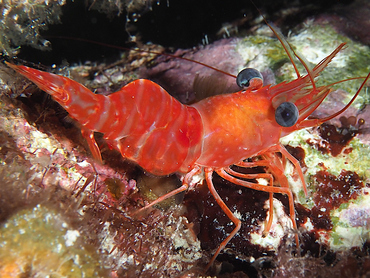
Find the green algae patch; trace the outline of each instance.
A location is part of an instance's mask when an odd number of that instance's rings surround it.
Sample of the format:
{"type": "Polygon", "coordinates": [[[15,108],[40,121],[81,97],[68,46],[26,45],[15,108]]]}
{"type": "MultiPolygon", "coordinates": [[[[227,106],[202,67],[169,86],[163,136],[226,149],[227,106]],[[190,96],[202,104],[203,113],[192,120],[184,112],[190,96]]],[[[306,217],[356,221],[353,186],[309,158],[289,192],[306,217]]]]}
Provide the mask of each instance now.
{"type": "Polygon", "coordinates": [[[321,138],[316,129],[302,130],[293,133],[281,139],[282,144],[303,148],[305,155],[304,161],[307,167],[304,169],[309,193],[307,199],[303,194],[302,190],[295,192],[299,203],[312,212],[319,209],[318,218],[331,228],[321,229],[318,233],[320,238],[319,242],[328,244],[332,250],[347,250],[353,247],[361,247],[370,237],[370,231],[367,223],[370,218],[370,190],[365,184],[370,178],[369,172],[370,164],[368,158],[370,155],[370,147],[357,138],[353,138],[343,150],[336,156],[318,150],[316,146],[325,146],[325,140],[321,138]],[[338,182],[342,183],[345,188],[337,190],[335,186],[338,182]],[[331,190],[325,191],[326,195],[322,195],[321,185],[331,190]],[[328,209],[322,204],[332,204],[333,209],[328,209]],[[334,202],[338,203],[340,199],[342,202],[339,207],[335,207],[334,202]],[[321,202],[317,202],[319,194],[321,202]],[[350,149],[350,153],[345,151],[350,149]],[[326,182],[329,184],[321,184],[326,182]]]}
{"type": "Polygon", "coordinates": [[[334,157],[330,154],[323,153],[313,146],[308,142],[319,142],[323,140],[317,133],[307,130],[299,130],[281,139],[281,143],[295,147],[300,146],[305,152],[305,162],[307,166],[306,172],[306,176],[310,177],[316,174],[318,170],[322,170],[324,165],[329,173],[338,176],[343,169],[355,172],[364,179],[370,178],[369,172],[370,162],[368,158],[370,155],[370,146],[363,143],[358,138],[353,138],[346,147],[346,149],[351,149],[351,152],[347,154],[341,153],[338,156],[334,157]]]}
{"type": "Polygon", "coordinates": [[[109,273],[101,267],[101,260],[97,252],[92,248],[84,243],[83,237],[78,230],[72,229],[59,213],[52,209],[38,204],[36,207],[22,210],[18,212],[4,222],[0,229],[0,272],[3,277],[67,277],[71,278],[76,277],[107,277],[109,273]]]}

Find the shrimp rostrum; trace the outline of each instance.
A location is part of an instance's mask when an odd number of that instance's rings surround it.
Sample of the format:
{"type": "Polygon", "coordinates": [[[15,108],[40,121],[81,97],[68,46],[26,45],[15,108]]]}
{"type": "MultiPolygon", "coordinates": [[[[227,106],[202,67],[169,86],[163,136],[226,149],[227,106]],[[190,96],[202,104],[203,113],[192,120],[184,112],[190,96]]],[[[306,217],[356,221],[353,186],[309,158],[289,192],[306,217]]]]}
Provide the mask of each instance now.
{"type": "MultiPolygon", "coordinates": [[[[119,151],[123,157],[135,162],[146,171],[158,176],[162,176],[177,172],[185,174],[181,187],[165,195],[148,205],[144,209],[171,196],[195,186],[191,181],[194,175],[204,171],[208,188],[219,205],[235,226],[233,230],[218,247],[208,265],[207,269],[212,265],[217,256],[240,229],[242,223],[227,206],[214,188],[212,177],[213,171],[226,180],[241,186],[269,193],[269,218],[265,231],[269,231],[272,221],[272,200],[274,192],[288,195],[290,216],[293,228],[297,229],[293,199],[293,195],[284,172],[283,166],[287,160],[294,165],[306,192],[304,177],[298,161],[278,142],[281,138],[297,130],[316,126],[339,115],[351,105],[369,78],[369,74],[349,103],[336,113],[321,119],[308,118],[332,90],[332,84],[317,87],[314,80],[345,45],[341,44],[329,55],[311,69],[306,64],[302,58],[291,50],[288,51],[289,45],[278,36],[295,68],[297,75],[295,80],[274,85],[263,85],[261,73],[253,69],[245,69],[237,76],[237,83],[244,87],[238,92],[210,97],[191,105],[183,105],[154,82],[144,79],[133,81],[116,92],[106,96],[95,94],[81,84],[68,78],[24,66],[6,63],[12,68],[33,82],[40,88],[52,96],[79,123],[94,158],[101,162],[102,160],[99,148],[94,138],[94,132],[101,132],[109,144],[119,151]],[[258,174],[244,174],[230,167],[234,165],[244,168],[259,166],[266,166],[267,172],[258,174]],[[293,60],[294,55],[299,59],[307,71],[305,75],[300,74],[293,60]],[[264,185],[257,182],[260,177],[266,179],[268,184],[264,185]],[[255,157],[260,159],[246,160],[255,157]]],[[[299,245],[297,233],[295,244],[299,245]]]]}

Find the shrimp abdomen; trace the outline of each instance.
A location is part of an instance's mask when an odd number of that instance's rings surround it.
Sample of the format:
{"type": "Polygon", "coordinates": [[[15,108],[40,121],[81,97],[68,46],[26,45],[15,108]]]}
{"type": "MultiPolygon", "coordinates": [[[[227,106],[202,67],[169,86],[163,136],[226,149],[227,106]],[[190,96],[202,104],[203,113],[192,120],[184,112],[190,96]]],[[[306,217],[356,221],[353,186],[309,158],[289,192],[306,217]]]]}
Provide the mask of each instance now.
{"type": "Polygon", "coordinates": [[[143,79],[139,79],[130,83],[117,92],[109,96],[110,101],[115,104],[114,115],[115,120],[110,125],[110,130],[103,130],[104,136],[109,141],[120,151],[123,156],[135,161],[146,170],[157,175],[166,175],[177,171],[184,172],[188,172],[191,168],[196,160],[200,156],[201,146],[201,136],[203,128],[200,116],[196,109],[182,104],[166,92],[162,87],[151,81],[143,79]]]}

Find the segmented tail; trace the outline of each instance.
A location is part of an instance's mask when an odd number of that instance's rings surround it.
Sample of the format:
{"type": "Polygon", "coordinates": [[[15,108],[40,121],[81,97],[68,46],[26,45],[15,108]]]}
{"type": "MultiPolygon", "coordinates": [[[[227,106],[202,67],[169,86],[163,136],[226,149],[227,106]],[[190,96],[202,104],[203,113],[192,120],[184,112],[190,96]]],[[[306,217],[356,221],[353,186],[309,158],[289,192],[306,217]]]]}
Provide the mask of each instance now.
{"type": "Polygon", "coordinates": [[[91,92],[89,89],[77,82],[68,78],[54,74],[38,70],[24,66],[20,66],[8,63],[6,63],[7,65],[15,70],[37,85],[40,89],[48,93],[61,105],[68,111],[71,117],[75,119],[84,126],[89,129],[94,130],[93,126],[89,124],[91,115],[95,115],[100,109],[100,104],[105,97],[101,95],[97,95],[91,92]]]}
{"type": "Polygon", "coordinates": [[[105,139],[125,157],[137,162],[141,167],[155,175],[166,175],[177,171],[186,172],[191,170],[196,160],[200,156],[202,140],[203,125],[198,111],[194,108],[182,104],[167,93],[162,87],[151,81],[143,79],[136,80],[126,85],[117,92],[107,96],[94,94],[84,86],[77,82],[65,77],[41,71],[24,66],[19,66],[8,63],[6,64],[33,82],[41,89],[48,93],[67,110],[71,117],[81,124],[82,134],[86,139],[93,156],[101,162],[101,154],[94,138],[94,131],[103,133],[105,139]]]}

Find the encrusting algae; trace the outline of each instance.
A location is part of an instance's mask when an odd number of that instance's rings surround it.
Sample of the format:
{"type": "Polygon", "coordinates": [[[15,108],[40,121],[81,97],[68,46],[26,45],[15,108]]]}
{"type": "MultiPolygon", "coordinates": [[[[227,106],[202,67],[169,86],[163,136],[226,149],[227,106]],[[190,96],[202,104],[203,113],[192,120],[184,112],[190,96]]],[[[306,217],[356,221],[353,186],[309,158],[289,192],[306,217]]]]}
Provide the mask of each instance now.
{"type": "Polygon", "coordinates": [[[39,204],[38,206],[20,210],[9,218],[0,228],[0,269],[1,277],[5,278],[16,277],[68,277],[72,278],[76,277],[108,277],[109,270],[104,269],[101,259],[94,247],[89,245],[84,242],[84,238],[78,230],[73,229],[63,215],[59,213],[54,209],[39,204]]]}

